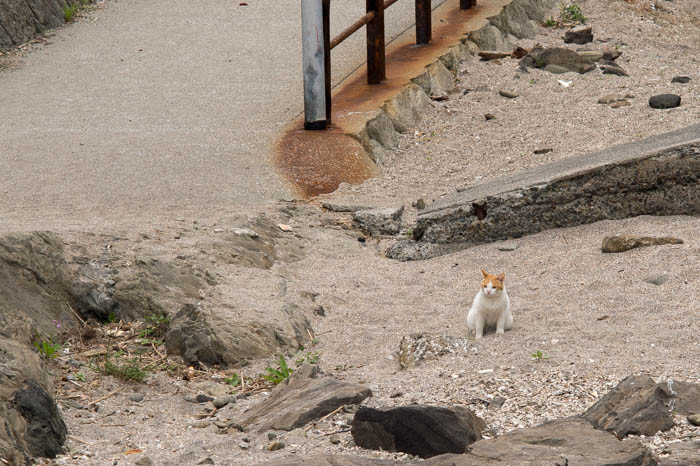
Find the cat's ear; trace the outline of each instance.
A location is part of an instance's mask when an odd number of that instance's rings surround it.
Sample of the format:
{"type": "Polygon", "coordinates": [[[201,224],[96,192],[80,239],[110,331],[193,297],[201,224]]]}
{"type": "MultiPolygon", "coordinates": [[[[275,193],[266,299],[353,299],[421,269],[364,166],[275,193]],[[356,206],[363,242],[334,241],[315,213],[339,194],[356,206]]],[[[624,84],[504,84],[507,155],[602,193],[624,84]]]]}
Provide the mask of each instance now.
{"type": "Polygon", "coordinates": [[[505,279],[505,273],[502,273],[497,276],[497,278],[498,280],[503,283],[505,279]]]}
{"type": "Polygon", "coordinates": [[[481,269],[481,272],[484,278],[486,278],[488,275],[488,273],[483,269],[481,269]]]}

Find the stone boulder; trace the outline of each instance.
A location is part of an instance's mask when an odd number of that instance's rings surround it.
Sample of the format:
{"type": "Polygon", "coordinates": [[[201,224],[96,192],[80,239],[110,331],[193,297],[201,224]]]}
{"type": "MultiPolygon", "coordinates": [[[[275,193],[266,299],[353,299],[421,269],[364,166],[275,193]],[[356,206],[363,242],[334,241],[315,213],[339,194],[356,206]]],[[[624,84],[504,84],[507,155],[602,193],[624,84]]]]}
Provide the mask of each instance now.
{"type": "Polygon", "coordinates": [[[353,224],[366,234],[371,236],[382,235],[394,235],[399,233],[401,229],[401,220],[404,209],[403,206],[399,208],[371,209],[353,212],[353,224]]]}
{"type": "Polygon", "coordinates": [[[650,376],[644,375],[627,377],[585,412],[581,415],[587,419],[597,428],[614,433],[619,439],[631,434],[651,436],[660,431],[666,431],[673,427],[674,423],[671,411],[687,415],[700,407],[700,386],[691,383],[671,381],[656,383],[650,376]]]}
{"type": "Polygon", "coordinates": [[[581,44],[585,44],[593,41],[592,25],[580,25],[569,30],[565,32],[564,41],[566,43],[581,44]]]}
{"type": "Polygon", "coordinates": [[[557,47],[553,48],[543,48],[537,47],[524,57],[520,61],[521,68],[533,67],[540,68],[545,68],[550,65],[554,65],[583,74],[595,69],[594,59],[580,55],[576,52],[566,48],[557,47]]]}
{"type": "Polygon", "coordinates": [[[362,406],[355,415],[351,432],[356,444],[363,448],[405,452],[423,458],[428,458],[447,453],[463,453],[470,444],[481,438],[481,432],[485,427],[484,421],[466,408],[456,407],[451,409],[440,407],[415,405],[381,410],[362,406]]]}
{"type": "Polygon", "coordinates": [[[317,371],[311,370],[311,366],[306,365],[301,368],[285,381],[275,388],[269,397],[246,412],[247,416],[240,424],[245,427],[253,426],[257,431],[263,431],[271,429],[290,430],[303,426],[324,416],[345,405],[360,404],[363,400],[372,395],[371,390],[366,386],[339,381],[331,377],[317,377],[317,371]]]}
{"type": "Polygon", "coordinates": [[[494,439],[480,440],[471,445],[467,455],[444,455],[433,458],[423,463],[427,466],[440,465],[468,466],[497,465],[521,466],[534,464],[541,465],[632,466],[651,466],[657,464],[650,453],[639,441],[628,439],[620,441],[612,435],[596,429],[585,419],[574,417],[546,422],[535,427],[513,430],[494,439]]]}
{"type": "Polygon", "coordinates": [[[187,304],[171,317],[170,325],[165,337],[167,353],[180,355],[186,365],[196,365],[201,362],[210,365],[240,366],[250,360],[265,357],[277,352],[296,348],[310,340],[311,325],[302,310],[297,306],[276,301],[270,303],[266,309],[257,309],[234,303],[215,303],[187,304]]]}

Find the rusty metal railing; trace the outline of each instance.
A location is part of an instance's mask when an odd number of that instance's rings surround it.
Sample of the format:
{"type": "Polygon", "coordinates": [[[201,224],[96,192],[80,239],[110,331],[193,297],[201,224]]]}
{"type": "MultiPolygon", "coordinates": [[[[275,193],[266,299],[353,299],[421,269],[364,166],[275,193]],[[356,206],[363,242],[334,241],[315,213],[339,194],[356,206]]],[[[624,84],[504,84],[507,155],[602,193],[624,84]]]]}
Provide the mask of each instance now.
{"type": "MultiPolygon", "coordinates": [[[[325,129],[331,122],[331,50],[340,44],[363,26],[367,26],[367,82],[371,85],[379,84],[386,79],[385,38],[384,18],[386,9],[399,0],[366,0],[366,14],[353,23],[331,40],[329,28],[331,0],[302,0],[302,34],[304,61],[305,129],[325,129]]],[[[416,45],[428,45],[432,38],[431,0],[415,0],[416,45]]],[[[476,0],[460,0],[460,9],[469,9],[476,5],[476,0]]]]}

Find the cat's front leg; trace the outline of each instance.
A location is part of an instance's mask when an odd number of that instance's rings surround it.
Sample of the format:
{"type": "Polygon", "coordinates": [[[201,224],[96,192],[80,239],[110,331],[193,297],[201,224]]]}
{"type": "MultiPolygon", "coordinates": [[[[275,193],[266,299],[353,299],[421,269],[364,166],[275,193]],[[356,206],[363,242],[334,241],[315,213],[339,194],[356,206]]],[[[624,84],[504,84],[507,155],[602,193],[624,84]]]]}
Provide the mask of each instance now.
{"type": "Polygon", "coordinates": [[[483,330],[485,322],[484,318],[479,315],[477,315],[475,321],[475,338],[480,340],[483,336],[483,330]]]}
{"type": "Polygon", "coordinates": [[[503,312],[497,321],[496,328],[496,333],[499,334],[503,334],[504,332],[505,325],[507,318],[507,312],[503,312]]]}

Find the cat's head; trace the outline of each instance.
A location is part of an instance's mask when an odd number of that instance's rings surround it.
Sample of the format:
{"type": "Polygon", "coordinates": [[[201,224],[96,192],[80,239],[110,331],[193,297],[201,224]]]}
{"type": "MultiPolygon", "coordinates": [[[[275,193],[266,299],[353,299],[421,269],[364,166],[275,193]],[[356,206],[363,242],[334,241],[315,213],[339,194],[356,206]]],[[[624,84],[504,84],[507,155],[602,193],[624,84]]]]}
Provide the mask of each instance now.
{"type": "Polygon", "coordinates": [[[481,284],[481,292],[487,296],[492,297],[499,296],[504,290],[505,272],[498,275],[489,274],[485,269],[480,269],[483,277],[481,284]]]}

